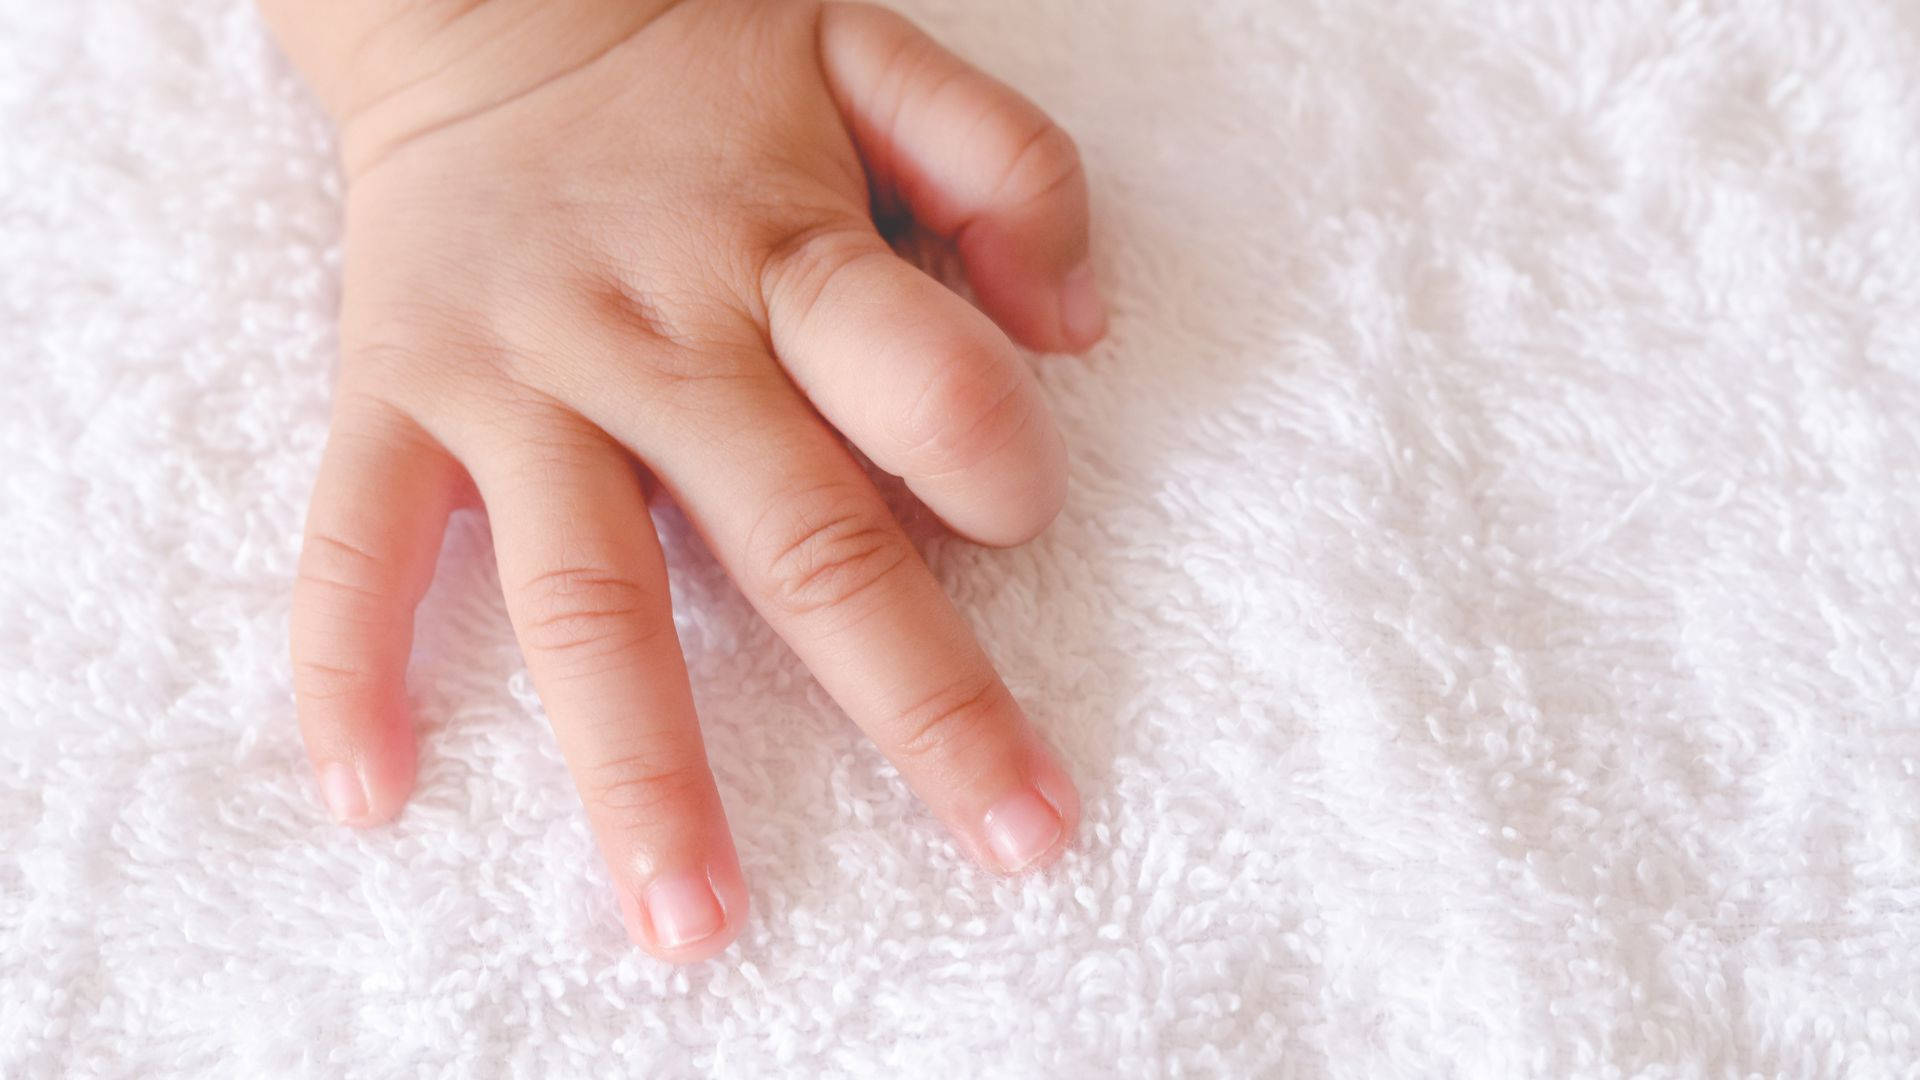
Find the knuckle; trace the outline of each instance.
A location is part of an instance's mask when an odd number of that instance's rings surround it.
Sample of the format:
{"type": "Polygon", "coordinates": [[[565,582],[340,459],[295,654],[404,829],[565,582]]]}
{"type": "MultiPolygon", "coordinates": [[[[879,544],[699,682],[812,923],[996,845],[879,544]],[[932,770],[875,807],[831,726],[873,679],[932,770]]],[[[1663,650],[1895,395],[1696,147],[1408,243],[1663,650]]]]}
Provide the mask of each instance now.
{"type": "Polygon", "coordinates": [[[352,376],[360,373],[343,376],[336,390],[328,439],[353,438],[373,439],[405,451],[423,450],[432,447],[432,441],[407,410],[384,394],[375,380],[352,376]]]}
{"type": "Polygon", "coordinates": [[[556,473],[563,474],[578,462],[594,460],[607,452],[608,444],[604,436],[588,428],[570,411],[554,403],[524,397],[518,401],[502,402],[495,419],[502,434],[511,438],[516,454],[502,462],[488,462],[494,475],[520,492],[546,490],[556,473]]]}
{"type": "Polygon", "coordinates": [[[698,806],[703,800],[707,784],[707,775],[703,767],[691,763],[672,761],[657,753],[640,753],[596,763],[583,771],[581,779],[582,797],[591,805],[637,818],[656,818],[669,811],[698,806]]]}
{"type": "Polygon", "coordinates": [[[320,606],[337,613],[344,611],[373,611],[382,609],[390,600],[375,585],[381,576],[383,562],[370,546],[340,533],[325,531],[315,531],[308,534],[303,544],[295,578],[294,590],[296,607],[320,606]]]}
{"type": "Polygon", "coordinates": [[[635,369],[650,382],[674,383],[737,378],[743,374],[739,357],[762,341],[751,319],[710,286],[709,274],[688,270],[684,262],[661,261],[654,266],[655,257],[632,267],[611,267],[582,277],[574,291],[580,305],[579,316],[569,321],[568,331],[591,339],[593,356],[635,369]]]}
{"type": "Polygon", "coordinates": [[[344,323],[340,380],[343,389],[351,388],[359,399],[370,399],[390,415],[407,417],[425,426],[459,416],[472,409],[520,400],[537,383],[526,378],[526,365],[477,319],[458,320],[443,314],[402,308],[398,313],[362,314],[351,328],[344,323]]]}
{"type": "Polygon", "coordinates": [[[622,275],[614,273],[589,278],[579,290],[591,316],[633,340],[689,350],[699,348],[700,342],[692,337],[687,326],[657,287],[647,289],[637,288],[622,275]]]}
{"type": "Polygon", "coordinates": [[[963,80],[967,69],[929,37],[918,31],[906,17],[887,9],[880,9],[886,13],[877,16],[874,23],[885,37],[884,58],[878,66],[879,76],[875,84],[898,88],[896,102],[888,121],[888,131],[897,130],[910,99],[925,104],[963,80]]]}
{"type": "Polygon", "coordinates": [[[665,632],[668,622],[654,616],[653,597],[636,582],[603,568],[581,566],[552,570],[522,584],[516,593],[519,598],[518,631],[523,647],[534,654],[583,662],[638,651],[665,632]]]}
{"type": "Polygon", "coordinates": [[[376,674],[364,667],[339,665],[303,658],[295,658],[292,668],[292,682],[296,698],[310,703],[331,702],[365,695],[373,691],[377,684],[376,674]]]}
{"type": "Polygon", "coordinates": [[[840,277],[869,258],[891,258],[891,252],[878,245],[868,230],[864,232],[841,221],[811,224],[788,232],[765,245],[759,277],[760,296],[766,305],[801,312],[811,311],[840,277]]]}
{"type": "Polygon", "coordinates": [[[920,763],[947,762],[966,759],[977,749],[998,740],[1004,732],[1006,693],[997,680],[989,679],[953,683],[900,713],[892,729],[898,733],[893,747],[900,758],[920,763]]]}
{"type": "Polygon", "coordinates": [[[895,433],[911,472],[934,476],[966,470],[986,461],[1029,430],[1035,419],[1033,399],[1023,392],[1018,370],[994,358],[969,356],[941,364],[913,404],[901,417],[895,433]]]}
{"type": "Polygon", "coordinates": [[[424,332],[409,327],[389,328],[379,336],[351,342],[343,347],[341,359],[343,379],[359,379],[373,385],[390,384],[418,377],[418,371],[436,364],[435,352],[424,332]]]}
{"type": "Polygon", "coordinates": [[[1022,205],[1042,200],[1082,181],[1082,159],[1076,143],[1064,128],[1043,116],[1023,130],[1010,131],[1006,171],[998,187],[998,194],[1015,204],[1022,205]]]}
{"type": "Polygon", "coordinates": [[[384,301],[372,308],[351,308],[342,316],[342,377],[367,376],[380,383],[417,378],[421,372],[441,368],[453,351],[465,355],[487,350],[487,341],[468,320],[459,319],[449,310],[431,301],[384,301]]]}
{"type": "Polygon", "coordinates": [[[850,488],[833,487],[783,502],[757,522],[748,540],[749,559],[763,576],[760,590],[781,613],[798,616],[846,605],[879,584],[907,561],[911,550],[883,509],[850,488]]]}

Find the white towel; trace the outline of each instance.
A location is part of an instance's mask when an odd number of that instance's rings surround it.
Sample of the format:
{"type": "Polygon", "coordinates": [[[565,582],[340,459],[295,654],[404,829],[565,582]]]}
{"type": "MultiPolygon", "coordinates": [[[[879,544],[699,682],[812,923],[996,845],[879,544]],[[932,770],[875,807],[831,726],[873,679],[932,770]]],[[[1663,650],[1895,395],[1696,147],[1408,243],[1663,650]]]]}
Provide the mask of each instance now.
{"type": "Polygon", "coordinates": [[[8,2],[0,19],[0,1075],[11,1077],[773,1077],[1912,1077],[1920,1074],[1920,73],[1920,7],[1908,0],[1578,3],[1356,0],[916,0],[903,8],[1056,113],[1078,136],[1094,177],[1100,272],[1117,297],[1114,337],[1089,357],[1034,359],[1076,455],[1070,508],[1042,540],[1001,554],[934,537],[927,555],[1083,788],[1087,820],[1076,851],[1051,873],[1007,883],[972,868],[666,512],[682,639],[755,906],[744,938],[719,961],[677,971],[628,947],[580,810],[508,634],[480,520],[456,520],[412,669],[423,743],[418,795],[396,825],[359,835],[327,823],[295,735],[285,656],[287,588],[328,407],[340,194],[325,123],[242,0],[8,2]]]}

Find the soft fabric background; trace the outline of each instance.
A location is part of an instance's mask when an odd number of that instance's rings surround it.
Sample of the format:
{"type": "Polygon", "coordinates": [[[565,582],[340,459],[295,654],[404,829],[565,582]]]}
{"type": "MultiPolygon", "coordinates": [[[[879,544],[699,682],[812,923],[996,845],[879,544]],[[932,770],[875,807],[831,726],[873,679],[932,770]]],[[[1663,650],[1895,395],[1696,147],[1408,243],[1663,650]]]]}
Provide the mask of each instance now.
{"type": "Polygon", "coordinates": [[[682,633],[756,907],[745,939],[719,963],[673,971],[627,947],[586,828],[506,629],[481,520],[456,521],[413,668],[424,739],[418,798],[396,826],[359,836],[326,823],[294,731],[284,653],[287,587],[327,411],[339,193],[324,122],[241,1],[0,3],[0,1076],[49,1076],[1912,1077],[1920,1073],[1920,7],[1907,0],[1763,3],[917,0],[902,6],[1049,107],[1079,135],[1095,179],[1101,271],[1118,299],[1114,337],[1089,358],[1036,360],[1077,456],[1071,508],[1040,542],[1000,554],[933,537],[926,552],[1085,789],[1080,849],[1047,876],[1007,884],[971,868],[667,513],[682,633]]]}

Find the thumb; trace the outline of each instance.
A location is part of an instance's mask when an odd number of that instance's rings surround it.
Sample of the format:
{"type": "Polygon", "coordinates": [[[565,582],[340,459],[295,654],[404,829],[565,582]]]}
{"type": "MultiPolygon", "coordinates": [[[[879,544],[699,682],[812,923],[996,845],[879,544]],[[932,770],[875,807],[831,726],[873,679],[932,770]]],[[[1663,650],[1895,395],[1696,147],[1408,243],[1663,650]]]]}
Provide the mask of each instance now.
{"type": "Polygon", "coordinates": [[[903,205],[921,225],[955,244],[980,305],[1008,334],[1031,348],[1077,352],[1100,340],[1107,328],[1106,312],[1088,262],[1088,193],[1080,158],[1071,138],[1032,102],[951,54],[898,14],[870,4],[835,2],[822,8],[821,49],[827,81],[864,159],[878,198],[903,205]]]}

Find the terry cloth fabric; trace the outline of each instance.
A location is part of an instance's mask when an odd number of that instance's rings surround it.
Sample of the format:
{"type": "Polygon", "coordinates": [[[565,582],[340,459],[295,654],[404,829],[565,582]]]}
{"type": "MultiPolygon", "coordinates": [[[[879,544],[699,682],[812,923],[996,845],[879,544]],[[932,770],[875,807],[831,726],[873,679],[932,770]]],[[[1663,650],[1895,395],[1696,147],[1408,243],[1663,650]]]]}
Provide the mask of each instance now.
{"type": "Polygon", "coordinates": [[[921,530],[928,557],[1085,791],[1079,848],[1052,873],[1008,883],[973,869],[726,582],[677,516],[664,510],[681,635],[755,905],[744,939],[719,962],[676,971],[628,947],[586,826],[506,627],[482,521],[458,518],[422,619],[413,678],[423,744],[418,796],[395,826],[358,835],[327,823],[294,731],[285,648],[288,584],[328,406],[341,192],[324,119],[240,0],[8,2],[0,16],[0,1076],[51,1077],[1916,1077],[1920,1040],[1920,7],[1907,0],[1537,3],[1520,0],[918,0],[902,5],[948,42],[1052,109],[1085,149],[1098,210],[1098,269],[1117,301],[1113,338],[1088,357],[1034,360],[1075,456],[1071,506],[1037,543],[992,553],[921,530]]]}

